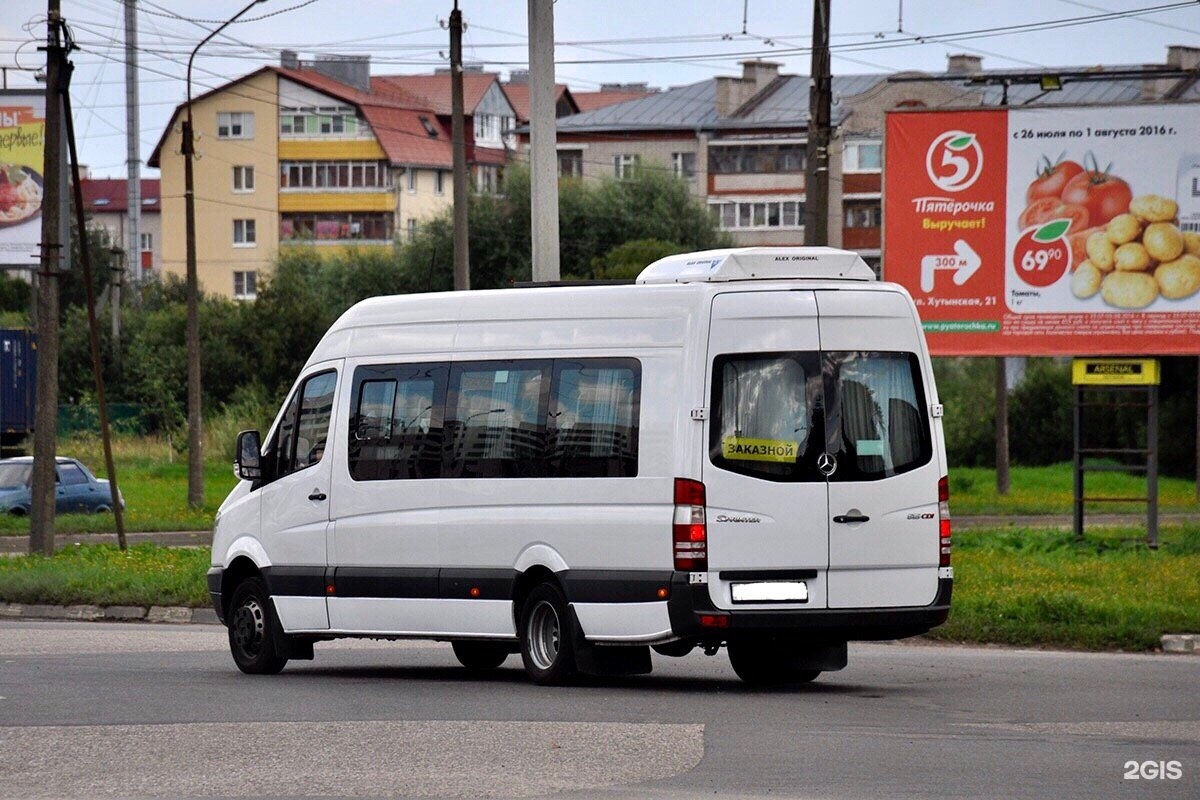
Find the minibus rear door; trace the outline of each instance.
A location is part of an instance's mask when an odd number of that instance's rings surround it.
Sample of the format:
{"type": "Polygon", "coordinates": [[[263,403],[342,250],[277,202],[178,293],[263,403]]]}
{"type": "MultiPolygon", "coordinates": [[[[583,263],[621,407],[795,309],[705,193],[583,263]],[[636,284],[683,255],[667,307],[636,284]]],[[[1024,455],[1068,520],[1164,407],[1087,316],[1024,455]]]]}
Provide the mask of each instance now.
{"type": "Polygon", "coordinates": [[[709,416],[702,474],[707,494],[708,577],[712,601],[719,608],[826,607],[825,573],[828,563],[828,486],[817,462],[824,449],[824,405],[817,309],[812,290],[730,292],[717,295],[713,301],[708,354],[709,416]]]}

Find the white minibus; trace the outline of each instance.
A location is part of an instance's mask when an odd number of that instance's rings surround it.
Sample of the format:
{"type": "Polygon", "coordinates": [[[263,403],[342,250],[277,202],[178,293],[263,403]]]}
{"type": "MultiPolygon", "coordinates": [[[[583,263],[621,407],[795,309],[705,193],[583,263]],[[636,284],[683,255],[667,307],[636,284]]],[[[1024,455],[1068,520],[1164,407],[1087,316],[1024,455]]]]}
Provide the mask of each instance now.
{"type": "Polygon", "coordinates": [[[761,247],[678,254],[653,263],[631,285],[570,285],[371,298],[347,310],[319,342],[264,439],[251,430],[238,437],[235,470],[241,480],[217,513],[207,585],[241,671],[276,674],[289,659],[312,659],[314,643],[341,637],[420,638],[449,642],[465,668],[490,670],[518,651],[533,682],[561,684],[579,673],[636,674],[651,671],[651,649],[666,657],[726,648],[736,674],[751,683],[802,683],[846,665],[846,642],[915,636],[946,621],[951,598],[950,523],[941,413],[922,325],[905,289],[880,281],[857,254],[833,249],[761,247]]]}

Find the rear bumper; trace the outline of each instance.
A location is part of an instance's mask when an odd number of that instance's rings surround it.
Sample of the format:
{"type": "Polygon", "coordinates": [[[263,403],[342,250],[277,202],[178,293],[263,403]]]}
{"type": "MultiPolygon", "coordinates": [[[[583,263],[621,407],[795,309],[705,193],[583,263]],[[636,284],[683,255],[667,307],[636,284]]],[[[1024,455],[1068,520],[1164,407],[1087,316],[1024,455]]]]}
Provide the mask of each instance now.
{"type": "Polygon", "coordinates": [[[212,567],[207,571],[206,578],[207,586],[214,609],[219,621],[224,625],[224,611],[222,599],[222,588],[223,568],[219,567],[212,567]]]}
{"type": "Polygon", "coordinates": [[[813,609],[772,611],[752,610],[719,610],[712,604],[707,584],[689,584],[687,572],[674,572],[668,608],[673,633],[682,638],[721,639],[751,638],[803,634],[817,638],[844,641],[863,641],[897,639],[921,634],[945,622],[949,616],[953,578],[939,578],[937,593],[931,605],[916,607],[843,609],[813,609]],[[721,627],[701,625],[701,615],[729,618],[721,627]]]}

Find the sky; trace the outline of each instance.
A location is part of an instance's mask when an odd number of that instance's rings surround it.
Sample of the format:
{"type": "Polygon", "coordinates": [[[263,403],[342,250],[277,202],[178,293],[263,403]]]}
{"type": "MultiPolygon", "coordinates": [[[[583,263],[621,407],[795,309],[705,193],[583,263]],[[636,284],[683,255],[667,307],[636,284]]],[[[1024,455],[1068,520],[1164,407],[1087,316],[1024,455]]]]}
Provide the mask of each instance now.
{"type": "MultiPolygon", "coordinates": [[[[1164,63],[1168,44],[1200,47],[1200,1],[1177,5],[1169,0],[1027,0],[1007,2],[962,0],[830,0],[834,73],[882,72],[909,69],[943,72],[949,53],[981,55],[985,67],[1031,69],[1052,66],[1164,63]],[[1032,31],[1012,31],[1011,27],[1165,6],[1178,5],[1154,13],[1032,31]]],[[[601,82],[645,82],[660,89],[741,72],[738,63],[751,55],[782,63],[782,73],[808,74],[813,3],[794,0],[559,0],[555,4],[556,78],[578,91],[596,90],[601,82]]],[[[424,73],[447,63],[449,33],[442,26],[453,0],[267,0],[204,49],[195,62],[193,80],[195,94],[277,60],[280,48],[296,49],[304,59],[315,54],[370,54],[373,74],[424,73]]],[[[95,176],[120,177],[125,175],[124,48],[123,6],[120,0],[61,0],[62,12],[78,43],[72,89],[81,160],[95,176]]],[[[190,50],[213,28],[242,8],[246,0],[139,0],[140,158],[148,158],[174,107],[185,98],[183,74],[190,50]]],[[[504,74],[527,66],[526,0],[460,0],[465,22],[464,59],[504,74]]],[[[37,46],[45,35],[46,0],[4,0],[0,5],[0,66],[32,69],[45,64],[37,46]]],[[[31,71],[9,70],[9,88],[35,87],[31,71]]]]}

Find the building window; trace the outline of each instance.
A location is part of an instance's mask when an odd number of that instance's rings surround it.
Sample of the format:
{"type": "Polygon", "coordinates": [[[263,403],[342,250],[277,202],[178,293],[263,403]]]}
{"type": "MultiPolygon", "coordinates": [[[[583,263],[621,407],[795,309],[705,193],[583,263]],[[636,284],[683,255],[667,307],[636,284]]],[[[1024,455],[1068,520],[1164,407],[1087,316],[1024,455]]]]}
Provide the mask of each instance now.
{"type": "Polygon", "coordinates": [[[474,118],[474,138],[476,141],[499,142],[501,139],[501,117],[493,114],[477,114],[474,118]]]}
{"type": "Polygon", "coordinates": [[[233,293],[235,298],[240,299],[255,299],[257,291],[257,271],[233,271],[233,293]]]}
{"type": "Polygon", "coordinates": [[[236,192],[251,192],[255,189],[254,182],[254,166],[233,166],[233,190],[236,192]]]}
{"type": "Polygon", "coordinates": [[[140,251],[145,252],[153,251],[153,235],[150,233],[139,233],[140,245],[140,251]]]}
{"type": "Polygon", "coordinates": [[[392,237],[393,215],[385,212],[330,212],[324,213],[302,212],[281,214],[280,223],[280,241],[310,240],[321,241],[389,241],[392,237]]]}
{"type": "Polygon", "coordinates": [[[385,188],[390,186],[390,173],[384,161],[285,161],[280,163],[280,189],[339,188],[385,188]]]}
{"type": "Polygon", "coordinates": [[[558,169],[560,177],[582,177],[583,151],[578,149],[572,150],[559,150],[557,154],[558,158],[558,169]]]}
{"type": "Polygon", "coordinates": [[[476,188],[479,193],[491,195],[496,194],[499,190],[501,175],[500,171],[494,166],[481,166],[477,166],[476,177],[476,188]]]}
{"type": "Polygon", "coordinates": [[[217,134],[218,138],[231,139],[252,139],[254,135],[253,130],[254,116],[252,112],[218,112],[218,121],[217,134]]]}
{"type": "Polygon", "coordinates": [[[347,106],[324,107],[280,108],[280,134],[287,136],[319,137],[324,136],[352,136],[367,132],[366,124],[357,119],[355,108],[347,106]]]}
{"type": "Polygon", "coordinates": [[[695,177],[695,172],[696,154],[693,152],[676,152],[672,154],[672,167],[674,175],[689,181],[695,177]]]}
{"type": "Polygon", "coordinates": [[[728,230],[798,228],[803,227],[804,201],[784,200],[782,201],[719,201],[710,203],[709,208],[714,220],[720,228],[728,230]]]}
{"type": "Polygon", "coordinates": [[[614,172],[616,178],[621,179],[632,178],[636,168],[640,163],[640,155],[634,154],[619,154],[613,156],[614,172]]]}
{"type": "Polygon", "coordinates": [[[441,170],[435,170],[435,193],[439,195],[444,194],[444,177],[445,173],[441,170]]]}
{"type": "Polygon", "coordinates": [[[845,228],[876,228],[881,227],[882,214],[880,205],[876,204],[869,205],[848,205],[845,209],[845,228]]]}
{"type": "Polygon", "coordinates": [[[846,145],[843,160],[843,171],[879,171],[881,167],[882,144],[878,142],[855,142],[846,145]]]}
{"type": "Polygon", "coordinates": [[[414,167],[407,170],[407,191],[414,194],[417,190],[417,171],[414,167]]]}
{"type": "Polygon", "coordinates": [[[800,173],[805,170],[805,143],[791,143],[752,145],[720,145],[710,142],[708,162],[709,172],[716,174],[749,174],[800,173]]]}
{"type": "Polygon", "coordinates": [[[414,217],[407,220],[407,237],[409,241],[415,240],[417,232],[417,221],[414,217]]]}
{"type": "Polygon", "coordinates": [[[235,246],[252,247],[256,245],[256,223],[254,219],[235,219],[233,222],[233,242],[235,246]]]}

